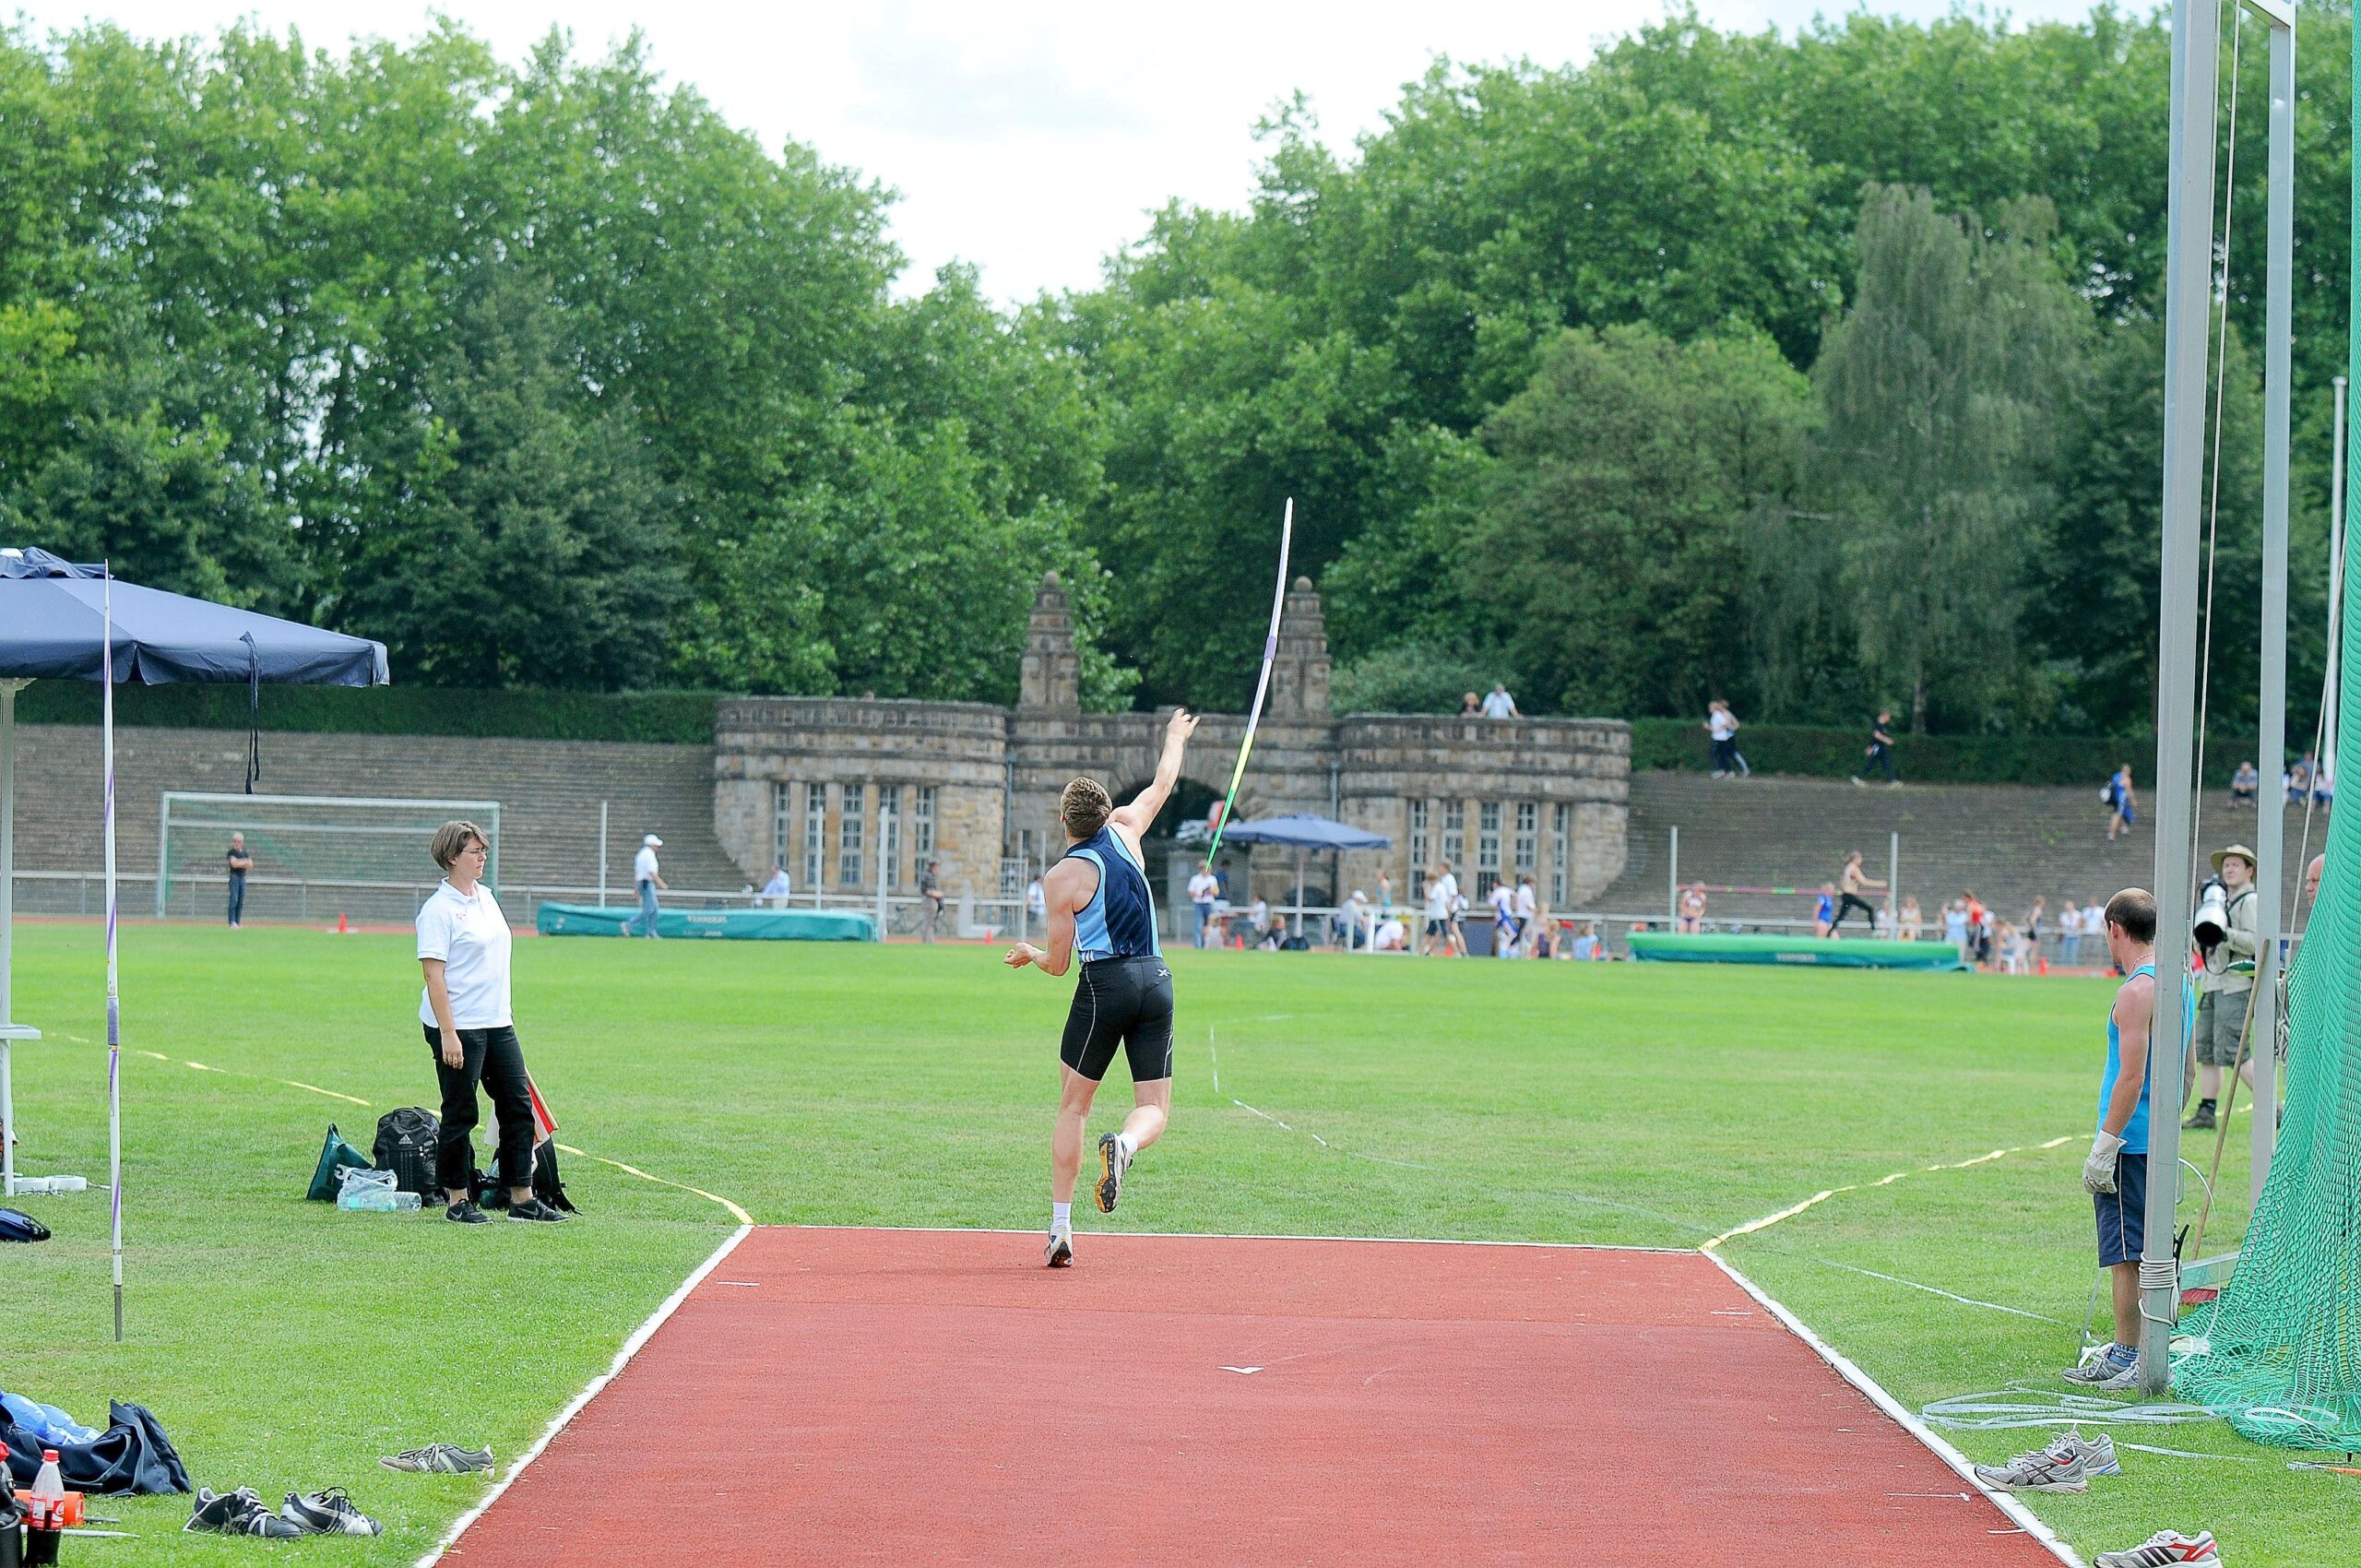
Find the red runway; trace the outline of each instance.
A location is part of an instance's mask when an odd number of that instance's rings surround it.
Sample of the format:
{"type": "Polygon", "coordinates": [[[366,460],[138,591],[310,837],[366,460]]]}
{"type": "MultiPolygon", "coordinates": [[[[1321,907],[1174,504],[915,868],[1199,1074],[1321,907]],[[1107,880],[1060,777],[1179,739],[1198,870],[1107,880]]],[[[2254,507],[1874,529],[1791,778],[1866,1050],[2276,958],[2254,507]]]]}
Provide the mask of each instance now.
{"type": "Polygon", "coordinates": [[[1011,1233],[756,1229],[450,1550],[469,1568],[595,1563],[922,1564],[1157,1563],[1215,1568],[1300,1564],[1519,1564],[2032,1568],[2058,1562],[1699,1254],[1568,1248],[1083,1234],[1074,1270],[1043,1270],[1038,1238],[1011,1233]]]}

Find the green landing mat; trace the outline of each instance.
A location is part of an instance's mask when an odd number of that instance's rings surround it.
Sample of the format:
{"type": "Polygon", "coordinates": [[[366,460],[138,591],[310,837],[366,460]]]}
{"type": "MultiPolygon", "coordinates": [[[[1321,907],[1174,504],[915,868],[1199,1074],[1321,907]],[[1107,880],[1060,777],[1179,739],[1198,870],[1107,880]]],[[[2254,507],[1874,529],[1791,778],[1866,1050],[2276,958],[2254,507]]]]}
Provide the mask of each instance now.
{"type": "MultiPolygon", "coordinates": [[[[731,909],[665,909],[658,912],[658,933],[660,937],[786,941],[872,941],[875,936],[873,918],[862,913],[832,910],[731,909]]],[[[625,922],[637,915],[636,906],[585,906],[544,902],[538,907],[537,926],[542,935],[622,936],[625,922]]]]}
{"type": "Polygon", "coordinates": [[[1635,932],[1628,939],[1634,958],[1644,961],[1786,965],[1925,970],[1959,970],[1968,968],[1951,944],[1940,942],[1912,942],[1733,934],[1683,934],[1635,932]]]}

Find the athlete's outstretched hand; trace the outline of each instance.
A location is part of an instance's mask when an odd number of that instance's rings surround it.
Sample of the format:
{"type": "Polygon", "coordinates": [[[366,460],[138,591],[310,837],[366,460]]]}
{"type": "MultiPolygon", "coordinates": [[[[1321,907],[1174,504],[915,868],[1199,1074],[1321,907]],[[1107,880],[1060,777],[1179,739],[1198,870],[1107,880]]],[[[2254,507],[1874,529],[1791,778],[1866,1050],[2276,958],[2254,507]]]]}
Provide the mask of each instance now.
{"type": "Polygon", "coordinates": [[[1021,968],[1030,963],[1035,963],[1043,956],[1042,951],[1028,943],[1020,941],[1005,955],[1004,963],[1011,968],[1021,968]]]}
{"type": "Polygon", "coordinates": [[[1175,737],[1184,741],[1193,734],[1200,722],[1200,717],[1184,708],[1176,708],[1168,723],[1168,737],[1175,737]]]}

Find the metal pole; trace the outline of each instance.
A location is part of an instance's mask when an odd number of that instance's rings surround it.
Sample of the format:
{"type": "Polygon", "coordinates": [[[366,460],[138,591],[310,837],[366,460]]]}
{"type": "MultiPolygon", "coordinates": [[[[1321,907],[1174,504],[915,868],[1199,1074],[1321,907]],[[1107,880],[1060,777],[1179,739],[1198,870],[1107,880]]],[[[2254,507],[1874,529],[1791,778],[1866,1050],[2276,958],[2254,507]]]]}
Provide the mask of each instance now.
{"type": "Polygon", "coordinates": [[[103,849],[106,886],[105,946],[106,967],[105,1013],[110,1103],[110,1179],[112,1275],[114,1339],[120,1344],[124,1337],[123,1194],[120,1129],[120,1016],[118,978],[113,686],[110,567],[103,585],[102,656],[102,720],[104,753],[103,849]]]}
{"type": "Polygon", "coordinates": [[[38,1038],[17,1028],[12,1014],[13,849],[16,696],[26,682],[0,679],[0,1195],[13,1196],[16,1191],[12,1143],[16,1129],[9,1051],[14,1038],[38,1038]]]}
{"type": "Polygon", "coordinates": [[[608,861],[609,802],[601,800],[599,814],[599,842],[598,874],[598,905],[602,909],[606,907],[608,892],[608,861]]]}
{"type": "Polygon", "coordinates": [[[2173,1255],[2183,1063],[2188,1035],[2184,1004],[2190,939],[2196,647],[2211,304],[2220,0],[2175,0],[2172,35],[2158,677],[2154,895],[2158,909],[2153,1014],[2146,1083],[2150,1122],[2149,1169],[2157,1174],[2148,1186],[2143,1252],[2141,1261],[2140,1388],[2152,1396],[2169,1385],[2168,1338],[2176,1317],[2177,1273],[2173,1255]]]}
{"type": "MultiPolygon", "coordinates": [[[[2274,20],[2270,31],[2270,128],[2267,227],[2264,473],[2261,607],[2260,748],[2267,758],[2284,752],[2287,621],[2292,234],[2294,184],[2293,110],[2296,89],[2293,28],[2274,20]]],[[[2257,896],[2260,909],[2250,1038],[2263,1047],[2252,1051],[2254,1079],[2250,1134],[2252,1195],[2259,1201],[2274,1150],[2277,1119],[2276,1056],[2279,949],[2284,803],[2275,798],[2258,816],[2257,896]]]]}
{"type": "MultiPolygon", "coordinates": [[[[2331,505],[2331,548],[2326,638],[2324,711],[2322,720],[2322,747],[2319,760],[2333,780],[2340,716],[2341,603],[2343,571],[2344,486],[2347,377],[2341,375],[2332,378],[2334,418],[2331,505]]],[[[2278,765],[2276,759],[2264,763],[2267,778],[2278,765]]]]}
{"type": "Polygon", "coordinates": [[[1679,827],[1675,826],[1669,829],[1670,843],[1667,910],[1669,930],[1678,930],[1679,889],[1679,827]]]}
{"type": "Polygon", "coordinates": [[[874,850],[877,866],[876,898],[877,940],[882,944],[886,940],[888,913],[887,901],[887,846],[884,837],[887,814],[883,790],[890,786],[881,786],[879,796],[880,806],[874,850]]]}
{"type": "Polygon", "coordinates": [[[1898,873],[1899,853],[1899,834],[1897,830],[1890,832],[1889,873],[1886,902],[1889,920],[1889,936],[1899,937],[1901,933],[1899,924],[1899,885],[1898,873]]]}

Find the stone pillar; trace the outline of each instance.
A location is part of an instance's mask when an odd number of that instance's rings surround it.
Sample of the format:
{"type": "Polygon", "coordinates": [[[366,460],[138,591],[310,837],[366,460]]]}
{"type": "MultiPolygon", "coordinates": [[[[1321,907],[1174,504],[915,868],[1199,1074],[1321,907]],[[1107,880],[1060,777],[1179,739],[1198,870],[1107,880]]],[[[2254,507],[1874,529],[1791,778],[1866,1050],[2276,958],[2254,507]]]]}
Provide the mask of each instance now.
{"type": "Polygon", "coordinates": [[[1079,711],[1078,659],[1074,646],[1069,601],[1055,571],[1045,574],[1030,615],[1021,675],[1020,704],[1022,707],[1079,711]]]}
{"type": "Polygon", "coordinates": [[[1330,663],[1321,601],[1309,578],[1299,576],[1286,598],[1267,707],[1272,718],[1326,718],[1330,713],[1330,663]]]}

